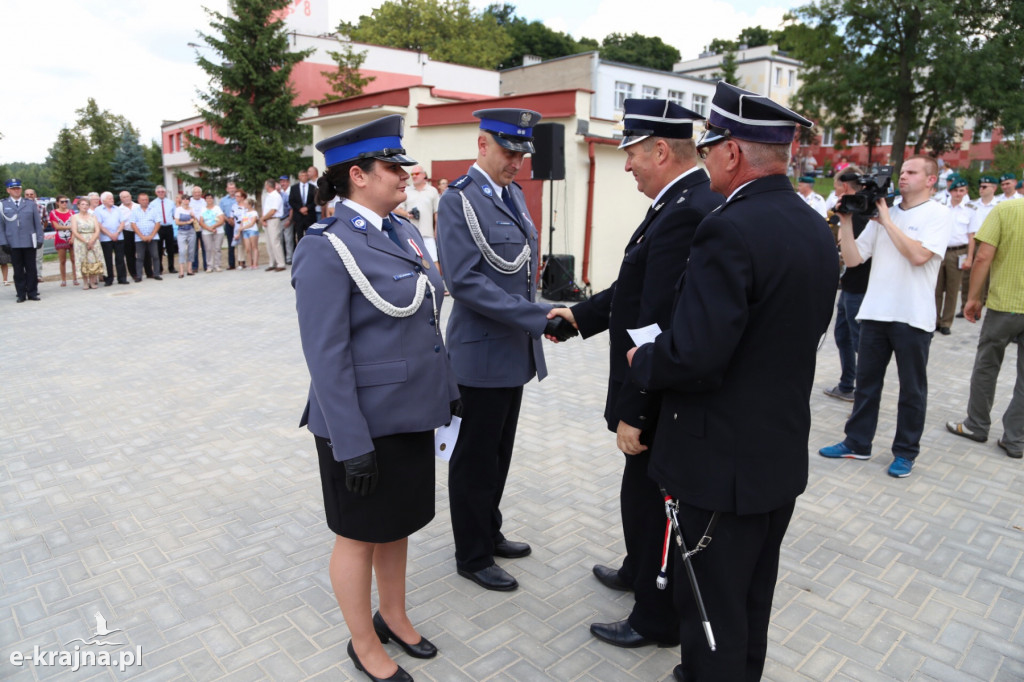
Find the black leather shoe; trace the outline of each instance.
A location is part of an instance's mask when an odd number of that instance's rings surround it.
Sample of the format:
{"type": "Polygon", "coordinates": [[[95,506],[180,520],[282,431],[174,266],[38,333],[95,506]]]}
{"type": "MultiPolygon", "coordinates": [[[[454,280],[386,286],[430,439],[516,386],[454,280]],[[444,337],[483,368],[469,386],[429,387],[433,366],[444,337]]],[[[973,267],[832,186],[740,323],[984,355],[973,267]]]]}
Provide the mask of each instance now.
{"type": "Polygon", "coordinates": [[[16,300],[17,303],[21,303],[26,301],[27,300],[25,296],[18,296],[16,300]]]}
{"type": "Polygon", "coordinates": [[[34,301],[40,301],[41,299],[38,293],[33,293],[35,294],[30,294],[28,295],[28,299],[34,301]]]}
{"type": "Polygon", "coordinates": [[[673,678],[678,682],[686,682],[681,664],[674,666],[673,673],[673,678]]]}
{"type": "Polygon", "coordinates": [[[601,565],[594,565],[593,572],[599,581],[605,586],[611,589],[619,591],[632,591],[632,587],[624,582],[620,577],[618,569],[613,569],[609,567],[601,565]]]}
{"type": "Polygon", "coordinates": [[[160,281],[162,281],[162,276],[154,276],[153,279],[160,281]]]}
{"type": "Polygon", "coordinates": [[[948,327],[938,327],[938,332],[943,335],[950,335],[952,330],[948,327]]]}
{"type": "Polygon", "coordinates": [[[475,572],[466,571],[462,569],[456,569],[459,575],[476,583],[485,589],[497,591],[510,591],[514,590],[518,587],[518,583],[507,571],[496,565],[492,565],[475,572]]]}
{"type": "Polygon", "coordinates": [[[510,541],[506,539],[495,545],[493,552],[494,556],[513,559],[528,556],[532,551],[530,545],[526,543],[510,541]]]}
{"type": "Polygon", "coordinates": [[[376,677],[364,669],[355,652],[350,639],[347,648],[347,652],[350,658],[357,669],[362,672],[371,680],[375,682],[413,682],[413,678],[400,666],[397,667],[397,672],[386,678],[380,678],[376,677]]]}
{"type": "Polygon", "coordinates": [[[636,648],[654,644],[663,648],[677,646],[677,643],[669,642],[660,642],[645,637],[633,629],[627,619],[613,623],[592,623],[590,628],[591,633],[597,638],[607,643],[624,648],[636,648]]]}
{"type": "Polygon", "coordinates": [[[402,640],[393,633],[378,611],[373,615],[373,626],[382,644],[386,644],[391,639],[401,646],[408,655],[416,658],[427,659],[435,657],[438,652],[437,648],[426,638],[421,636],[420,641],[415,644],[409,644],[402,640]]]}
{"type": "Polygon", "coordinates": [[[961,311],[956,313],[955,316],[955,318],[959,319],[963,319],[964,318],[964,314],[962,310],[961,311]]]}

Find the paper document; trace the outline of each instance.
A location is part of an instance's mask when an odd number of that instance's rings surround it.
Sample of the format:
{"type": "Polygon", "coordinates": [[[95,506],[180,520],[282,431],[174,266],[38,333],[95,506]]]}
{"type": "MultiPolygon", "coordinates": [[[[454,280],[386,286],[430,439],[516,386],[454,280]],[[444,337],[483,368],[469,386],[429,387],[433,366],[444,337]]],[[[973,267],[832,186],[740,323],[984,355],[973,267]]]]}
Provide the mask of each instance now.
{"type": "Polygon", "coordinates": [[[958,256],[958,260],[957,265],[958,265],[958,269],[963,269],[964,264],[966,260],[967,256],[966,254],[963,254],[958,256]]]}
{"type": "Polygon", "coordinates": [[[627,330],[628,334],[636,345],[639,346],[649,343],[653,343],[658,335],[663,331],[657,323],[652,324],[638,329],[631,329],[627,330]]]}
{"type": "Polygon", "coordinates": [[[453,416],[450,425],[438,427],[435,432],[435,456],[444,461],[449,461],[460,431],[462,418],[457,416],[453,416]]]}

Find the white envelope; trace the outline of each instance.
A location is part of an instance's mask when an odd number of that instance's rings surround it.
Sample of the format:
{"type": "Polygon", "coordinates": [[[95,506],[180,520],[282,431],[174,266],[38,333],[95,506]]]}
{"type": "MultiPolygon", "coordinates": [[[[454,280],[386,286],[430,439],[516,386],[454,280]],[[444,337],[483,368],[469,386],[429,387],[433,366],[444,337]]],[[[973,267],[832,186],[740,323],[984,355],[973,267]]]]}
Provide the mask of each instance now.
{"type": "Polygon", "coordinates": [[[435,456],[443,461],[449,461],[451,457],[452,451],[457,441],[461,425],[462,418],[457,416],[453,416],[450,425],[438,427],[435,432],[435,456]]]}

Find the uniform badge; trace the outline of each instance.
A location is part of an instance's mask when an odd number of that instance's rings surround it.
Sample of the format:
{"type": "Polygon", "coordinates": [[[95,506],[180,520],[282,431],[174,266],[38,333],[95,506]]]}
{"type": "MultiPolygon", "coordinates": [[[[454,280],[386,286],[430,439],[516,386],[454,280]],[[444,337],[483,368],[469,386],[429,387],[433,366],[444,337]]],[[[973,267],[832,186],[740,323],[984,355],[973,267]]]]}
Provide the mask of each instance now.
{"type": "Polygon", "coordinates": [[[360,230],[358,231],[366,232],[367,228],[365,219],[360,216],[355,216],[350,221],[355,229],[360,230]]]}
{"type": "Polygon", "coordinates": [[[521,112],[520,123],[520,127],[524,128],[529,127],[532,118],[532,114],[524,111],[525,112],[521,112]]]}
{"type": "Polygon", "coordinates": [[[393,276],[394,281],[401,281],[399,280],[417,276],[412,272],[408,272],[406,273],[398,274],[393,276]]]}
{"type": "Polygon", "coordinates": [[[431,266],[429,262],[426,258],[422,258],[421,260],[422,266],[423,264],[424,269],[429,270],[431,266]]]}
{"type": "Polygon", "coordinates": [[[482,192],[487,196],[492,198],[493,194],[491,187],[487,185],[483,185],[482,188],[482,192]]]}

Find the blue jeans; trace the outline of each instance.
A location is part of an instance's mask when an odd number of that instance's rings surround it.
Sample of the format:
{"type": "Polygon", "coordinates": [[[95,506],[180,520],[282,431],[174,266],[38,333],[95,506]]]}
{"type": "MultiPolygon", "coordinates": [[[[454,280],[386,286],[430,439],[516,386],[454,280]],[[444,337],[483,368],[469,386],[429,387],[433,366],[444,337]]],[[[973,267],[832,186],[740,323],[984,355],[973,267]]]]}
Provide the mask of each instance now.
{"type": "Polygon", "coordinates": [[[857,366],[857,354],[859,343],[861,326],[856,317],[865,295],[864,293],[849,293],[842,291],[838,299],[836,319],[834,329],[834,337],[839,353],[841,368],[841,375],[838,386],[840,391],[849,392],[854,391],[857,366]]]}
{"type": "Polygon", "coordinates": [[[866,320],[861,323],[861,330],[856,377],[856,390],[853,411],[845,427],[846,437],[844,443],[855,452],[869,454],[877,426],[880,402],[887,366],[895,353],[900,385],[896,432],[892,445],[892,453],[896,456],[914,460],[919,452],[925,419],[927,402],[927,363],[932,334],[900,322],[881,322],[866,320]]]}

